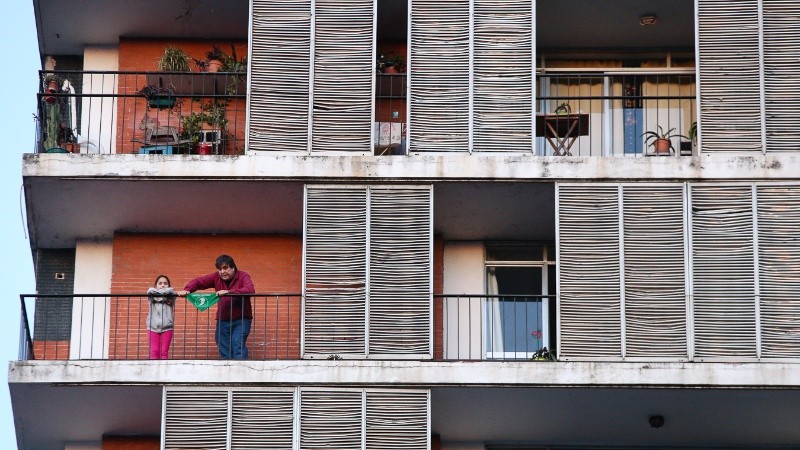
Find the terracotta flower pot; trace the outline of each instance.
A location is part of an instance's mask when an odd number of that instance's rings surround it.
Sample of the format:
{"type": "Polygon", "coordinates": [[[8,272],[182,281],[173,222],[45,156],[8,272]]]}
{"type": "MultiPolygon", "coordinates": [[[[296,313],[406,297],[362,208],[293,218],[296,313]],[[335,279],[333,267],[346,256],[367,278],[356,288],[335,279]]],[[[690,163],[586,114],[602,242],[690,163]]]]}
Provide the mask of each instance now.
{"type": "MultiPolygon", "coordinates": [[[[56,81],[49,81],[48,86],[46,90],[47,93],[52,94],[58,92],[58,82],[56,81]]],[[[46,96],[44,99],[48,104],[53,104],[56,100],[57,99],[53,96],[46,96]]]]}
{"type": "Polygon", "coordinates": [[[662,139],[657,139],[653,141],[654,153],[656,155],[669,155],[671,151],[671,142],[669,139],[665,139],[661,138],[662,139]]]}
{"type": "Polygon", "coordinates": [[[212,59],[208,61],[207,66],[207,72],[211,72],[215,73],[219,71],[222,67],[223,65],[222,61],[214,59],[212,59]]]}

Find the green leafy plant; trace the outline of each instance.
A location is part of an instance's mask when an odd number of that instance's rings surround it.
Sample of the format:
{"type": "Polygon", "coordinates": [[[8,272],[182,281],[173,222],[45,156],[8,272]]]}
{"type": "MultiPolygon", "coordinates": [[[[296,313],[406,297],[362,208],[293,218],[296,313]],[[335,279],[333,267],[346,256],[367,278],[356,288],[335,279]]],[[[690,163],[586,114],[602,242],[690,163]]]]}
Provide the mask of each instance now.
{"type": "Polygon", "coordinates": [[[696,144],[697,142],[697,121],[693,121],[689,129],[689,134],[688,136],[692,143],[696,144]]]}
{"type": "Polygon", "coordinates": [[[169,46],[165,48],[164,53],[157,62],[157,66],[160,71],[167,72],[189,72],[189,57],[186,52],[179,48],[174,46],[169,46]]]}
{"type": "Polygon", "coordinates": [[[199,140],[199,133],[203,130],[203,126],[207,125],[224,133],[227,129],[228,121],[226,117],[226,104],[222,101],[209,101],[201,104],[200,111],[194,111],[181,117],[181,139],[191,141],[192,147],[196,146],[199,140]]]}
{"type": "Polygon", "coordinates": [[[641,135],[645,138],[646,145],[652,145],[657,153],[662,153],[672,151],[674,150],[671,139],[675,137],[683,138],[688,140],[688,137],[675,132],[676,128],[671,128],[666,131],[659,125],[657,125],[657,131],[653,130],[647,131],[641,135]]]}
{"type": "Polygon", "coordinates": [[[391,52],[384,54],[379,51],[376,60],[376,69],[378,72],[385,73],[388,69],[393,68],[398,72],[405,72],[405,59],[403,55],[393,55],[393,52],[391,52]]]}

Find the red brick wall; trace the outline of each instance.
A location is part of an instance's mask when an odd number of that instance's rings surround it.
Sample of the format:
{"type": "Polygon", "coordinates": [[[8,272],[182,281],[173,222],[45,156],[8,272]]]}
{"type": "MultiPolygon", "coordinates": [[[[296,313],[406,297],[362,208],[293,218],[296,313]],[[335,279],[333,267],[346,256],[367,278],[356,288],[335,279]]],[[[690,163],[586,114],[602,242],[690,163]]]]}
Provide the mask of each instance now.
{"type": "MultiPolygon", "coordinates": [[[[233,257],[239,269],[249,273],[258,293],[300,293],[302,276],[302,238],[298,236],[264,235],[213,235],[137,234],[119,233],[114,238],[113,253],[112,294],[144,293],[154,283],[156,276],[163,273],[169,277],[175,290],[180,290],[192,278],[215,271],[214,262],[217,256],[224,253],[233,257]]],[[[252,359],[290,359],[299,357],[300,296],[289,298],[281,297],[253,297],[254,317],[248,346],[252,359]]],[[[147,299],[121,297],[111,301],[109,357],[113,359],[147,359],[149,355],[146,330],[147,299]]],[[[175,307],[175,329],[170,359],[218,359],[214,338],[216,306],[201,313],[183,299],[177,299],[175,307]]]]}
{"type": "Polygon", "coordinates": [[[33,340],[33,353],[34,359],[41,360],[64,360],[69,359],[70,349],[70,341],[51,341],[33,340]]]}
{"type": "Polygon", "coordinates": [[[160,436],[103,436],[102,447],[103,450],[156,450],[160,449],[160,436]]]}
{"type": "MultiPolygon", "coordinates": [[[[302,290],[302,238],[298,236],[256,235],[202,235],[117,233],[114,240],[113,251],[112,295],[145,293],[159,274],[167,274],[176,290],[182,289],[185,283],[196,276],[213,272],[216,256],[225,253],[231,255],[239,268],[251,274],[257,293],[288,293],[299,294],[302,290]]],[[[254,319],[248,345],[252,359],[299,359],[300,331],[300,296],[290,297],[257,297],[253,299],[254,319]]],[[[135,297],[116,297],[111,303],[109,357],[113,359],[147,359],[149,354],[146,330],[147,299],[135,297]]],[[[215,306],[201,313],[183,299],[177,299],[175,307],[175,328],[170,359],[218,359],[218,354],[214,340],[215,306]]],[[[433,282],[434,294],[441,294],[443,289],[443,239],[436,235],[433,246],[434,266],[433,282]]],[[[434,301],[434,358],[441,359],[443,352],[443,318],[441,301],[434,301]]],[[[59,354],[68,355],[68,349],[59,349],[59,354]]],[[[54,349],[48,349],[47,354],[52,354],[54,349]]]]}
{"type": "MultiPolygon", "coordinates": [[[[206,52],[214,45],[218,45],[226,54],[231,54],[231,44],[235,44],[236,56],[240,59],[247,54],[247,43],[239,41],[186,40],[143,39],[121,38],[119,45],[119,71],[158,71],[157,63],[167,46],[176,46],[182,49],[192,58],[204,60],[206,52]]],[[[146,100],[142,97],[121,97],[117,107],[117,148],[121,149],[120,153],[137,153],[141,144],[132,142],[131,138],[144,139],[144,132],[138,127],[146,111],[150,117],[157,119],[162,126],[180,126],[180,116],[200,111],[200,105],[188,98],[183,99],[179,108],[158,110],[147,108],[146,100]]],[[[228,131],[243,147],[238,149],[231,145],[226,146],[226,154],[241,154],[244,149],[246,103],[244,99],[227,101],[226,114],[228,122],[228,131]]],[[[120,77],[118,84],[118,94],[134,94],[147,84],[145,75],[127,77],[120,77]]],[[[202,71],[190,60],[190,69],[194,72],[202,71]]]]}
{"type": "MultiPolygon", "coordinates": [[[[434,236],[433,249],[433,295],[441,295],[443,291],[443,261],[444,241],[441,236],[434,236]]],[[[433,298],[434,345],[434,359],[439,360],[443,358],[443,331],[444,327],[443,302],[439,299],[433,298]]]]}

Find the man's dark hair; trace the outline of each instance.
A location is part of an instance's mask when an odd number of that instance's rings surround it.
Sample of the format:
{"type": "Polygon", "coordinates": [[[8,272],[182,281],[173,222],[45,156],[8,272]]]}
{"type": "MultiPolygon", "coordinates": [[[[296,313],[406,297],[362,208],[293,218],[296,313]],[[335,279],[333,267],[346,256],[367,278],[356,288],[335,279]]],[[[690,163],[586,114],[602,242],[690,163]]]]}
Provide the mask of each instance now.
{"type": "Polygon", "coordinates": [[[222,265],[226,265],[230,267],[230,268],[237,269],[236,265],[232,257],[228,255],[223,254],[223,255],[218,256],[215,262],[216,269],[220,269],[222,265]]]}

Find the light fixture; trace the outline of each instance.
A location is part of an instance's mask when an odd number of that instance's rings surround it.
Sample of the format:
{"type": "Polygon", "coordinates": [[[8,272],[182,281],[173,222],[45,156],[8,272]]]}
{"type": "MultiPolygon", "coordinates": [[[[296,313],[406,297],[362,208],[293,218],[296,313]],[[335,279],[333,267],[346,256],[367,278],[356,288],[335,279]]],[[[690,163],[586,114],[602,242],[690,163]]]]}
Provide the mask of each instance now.
{"type": "Polygon", "coordinates": [[[663,426],[665,424],[665,420],[663,416],[659,415],[654,415],[649,417],[648,421],[651,427],[655,428],[659,428],[663,426]]]}
{"type": "Polygon", "coordinates": [[[639,24],[642,26],[648,26],[656,24],[657,20],[657,16],[654,14],[643,14],[639,19],[639,24]]]}

